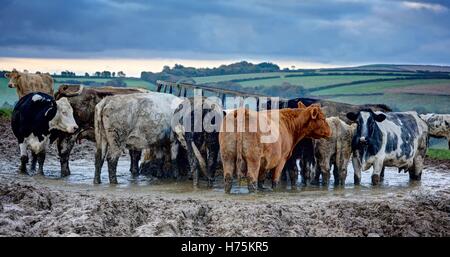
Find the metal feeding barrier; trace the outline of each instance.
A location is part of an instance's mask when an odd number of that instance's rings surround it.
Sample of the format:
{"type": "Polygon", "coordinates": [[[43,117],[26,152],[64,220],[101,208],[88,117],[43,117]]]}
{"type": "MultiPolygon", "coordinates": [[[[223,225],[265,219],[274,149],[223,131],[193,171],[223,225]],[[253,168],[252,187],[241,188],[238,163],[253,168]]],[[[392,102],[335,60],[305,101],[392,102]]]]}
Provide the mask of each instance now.
{"type": "MultiPolygon", "coordinates": [[[[226,102],[225,100],[227,95],[238,96],[244,98],[248,97],[252,97],[256,98],[256,110],[259,111],[259,101],[261,97],[267,98],[271,96],[261,94],[246,92],[238,90],[233,90],[215,87],[203,84],[195,84],[184,82],[173,82],[160,80],[156,80],[156,87],[157,85],[156,91],[159,92],[168,93],[176,95],[179,97],[187,97],[188,90],[194,91],[196,89],[200,89],[203,97],[205,91],[212,93],[216,95],[221,99],[224,106],[226,102]]],[[[279,98],[280,102],[279,103],[281,108],[287,107],[288,102],[287,99],[279,98]]]]}

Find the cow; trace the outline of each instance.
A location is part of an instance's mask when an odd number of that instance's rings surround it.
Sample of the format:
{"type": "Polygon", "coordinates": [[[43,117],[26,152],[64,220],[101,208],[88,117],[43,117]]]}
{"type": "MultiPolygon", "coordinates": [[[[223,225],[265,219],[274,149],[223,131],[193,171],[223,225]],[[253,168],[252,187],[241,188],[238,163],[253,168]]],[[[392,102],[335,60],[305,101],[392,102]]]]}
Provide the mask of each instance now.
{"type": "Polygon", "coordinates": [[[69,133],[74,133],[78,128],[73,116],[73,111],[66,97],[62,98],[57,101],[51,96],[44,93],[37,92],[28,94],[21,98],[15,106],[12,115],[11,124],[13,133],[18,140],[20,151],[20,156],[21,163],[19,168],[19,172],[25,174],[27,170],[26,166],[28,162],[27,147],[31,148],[33,158],[31,167],[33,174],[35,171],[36,161],[39,163],[38,174],[43,175],[43,166],[45,159],[46,149],[51,137],[50,130],[60,130],[69,133]]]}
{"type": "Polygon", "coordinates": [[[12,72],[5,73],[5,77],[9,79],[8,86],[10,88],[16,88],[17,96],[18,94],[19,99],[28,94],[34,92],[41,92],[53,96],[53,85],[54,83],[52,77],[48,74],[41,74],[43,73],[34,74],[18,72],[15,68],[12,72]]]}
{"type": "Polygon", "coordinates": [[[219,135],[219,141],[224,173],[224,178],[225,192],[230,193],[232,185],[232,177],[236,173],[239,179],[244,174],[248,180],[248,188],[250,192],[254,192],[258,189],[264,189],[263,185],[267,171],[272,171],[272,189],[276,189],[279,181],[282,170],[286,162],[290,158],[293,148],[303,137],[319,138],[331,136],[331,131],[326,121],[320,106],[313,104],[307,108],[299,101],[298,108],[264,111],[258,112],[246,109],[241,109],[228,113],[224,118],[219,135]],[[257,131],[235,132],[230,126],[230,124],[239,129],[239,123],[244,124],[249,124],[249,129],[252,125],[250,123],[258,121],[257,131]]]}
{"type": "MultiPolygon", "coordinates": [[[[290,178],[292,188],[296,188],[297,179],[299,171],[296,161],[299,161],[300,167],[300,174],[302,178],[302,182],[305,186],[309,181],[314,185],[317,181],[311,175],[316,164],[314,145],[312,138],[305,138],[299,142],[294,149],[291,158],[287,161],[285,169],[290,178]]],[[[349,112],[356,112],[366,108],[370,108],[375,111],[391,112],[393,110],[385,104],[373,104],[355,105],[319,99],[309,98],[293,98],[295,99],[281,100],[279,104],[280,109],[287,108],[294,108],[299,101],[308,106],[312,104],[320,104],[324,113],[327,117],[337,117],[349,124],[353,123],[345,116],[349,112]]],[[[272,108],[270,101],[268,104],[268,108],[272,108]]],[[[314,172],[317,176],[320,173],[314,172]]]]}
{"type": "Polygon", "coordinates": [[[330,117],[325,119],[332,131],[332,136],[328,138],[314,139],[314,146],[316,165],[311,176],[317,183],[321,174],[322,176],[322,184],[326,185],[329,182],[331,165],[334,167],[333,172],[335,185],[344,185],[347,174],[347,167],[351,157],[352,151],[352,139],[356,129],[356,124],[349,125],[337,117],[330,117]]]}
{"type": "MultiPolygon", "coordinates": [[[[81,85],[61,85],[55,94],[55,99],[67,98],[73,109],[73,115],[75,120],[79,127],[76,133],[70,134],[59,131],[55,131],[53,136],[57,138],[56,140],[58,152],[60,158],[61,172],[61,176],[64,177],[70,175],[69,160],[70,154],[77,140],[79,142],[83,139],[95,142],[94,123],[95,107],[104,97],[119,94],[146,93],[151,92],[145,89],[135,88],[113,87],[92,87],[81,85]]],[[[130,153],[131,160],[130,171],[133,175],[137,175],[139,169],[138,165],[141,152],[131,150],[130,153]]]]}
{"type": "Polygon", "coordinates": [[[95,128],[96,147],[95,164],[95,172],[94,183],[100,183],[100,176],[101,170],[105,157],[107,157],[109,177],[110,184],[117,184],[117,179],[116,175],[117,163],[123,149],[126,148],[136,151],[141,151],[145,149],[161,153],[158,155],[163,155],[162,149],[170,145],[170,151],[167,155],[171,156],[172,166],[172,171],[176,178],[177,174],[176,160],[179,144],[175,138],[171,127],[171,123],[174,111],[183,99],[170,94],[158,93],[138,93],[134,94],[107,96],[96,105],[94,118],[95,128]]]}
{"type": "Polygon", "coordinates": [[[429,113],[427,114],[421,114],[420,117],[427,123],[429,130],[429,136],[437,138],[446,138],[448,142],[448,147],[450,150],[450,114],[439,114],[429,113]]]}
{"type": "Polygon", "coordinates": [[[218,135],[223,115],[223,111],[219,103],[205,97],[198,96],[185,99],[174,112],[174,131],[177,138],[180,143],[186,150],[190,168],[190,174],[193,178],[193,184],[196,188],[198,184],[199,174],[199,168],[203,175],[208,181],[208,187],[212,187],[215,175],[216,168],[218,160],[219,148],[219,139],[218,135]]]}
{"type": "Polygon", "coordinates": [[[422,172],[423,163],[428,145],[428,125],[420,118],[416,112],[394,112],[388,113],[378,112],[374,112],[370,109],[364,109],[358,112],[349,112],[347,115],[348,119],[356,122],[357,128],[352,140],[352,150],[353,154],[352,161],[355,173],[354,178],[354,183],[359,185],[361,178],[361,170],[366,170],[373,166],[372,181],[373,186],[379,184],[380,180],[380,176],[385,167],[397,167],[401,170],[408,171],[411,180],[420,180],[422,172]]]}

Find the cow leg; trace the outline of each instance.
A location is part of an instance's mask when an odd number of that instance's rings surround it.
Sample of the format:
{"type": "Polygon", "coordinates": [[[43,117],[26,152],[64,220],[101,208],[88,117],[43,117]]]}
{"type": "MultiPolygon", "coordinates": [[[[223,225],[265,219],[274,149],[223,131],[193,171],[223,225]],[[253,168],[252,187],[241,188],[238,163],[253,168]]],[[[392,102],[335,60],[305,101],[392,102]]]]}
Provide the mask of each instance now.
{"type": "Polygon", "coordinates": [[[117,166],[118,160],[120,156],[120,151],[109,151],[108,154],[107,158],[108,166],[109,180],[110,184],[118,184],[117,177],[116,172],[117,174],[117,166]]]}
{"type": "Polygon", "coordinates": [[[235,159],[230,158],[226,158],[222,157],[223,171],[224,183],[224,187],[225,193],[229,193],[228,194],[231,192],[232,184],[233,174],[235,167],[235,159]]]}
{"type": "Polygon", "coordinates": [[[20,158],[21,161],[18,172],[22,174],[27,174],[28,154],[27,156],[27,144],[24,142],[19,144],[20,152],[21,157],[20,158]]]}
{"type": "Polygon", "coordinates": [[[94,184],[100,184],[101,182],[101,171],[105,158],[107,151],[107,146],[106,142],[101,142],[103,143],[99,146],[98,144],[97,147],[95,157],[95,167],[94,184]]]}
{"type": "Polygon", "coordinates": [[[171,160],[171,173],[173,178],[179,178],[179,171],[178,167],[177,158],[179,150],[179,144],[174,138],[173,141],[171,144],[170,154],[171,160]]]}
{"type": "Polygon", "coordinates": [[[253,193],[257,191],[258,185],[257,187],[260,168],[260,162],[259,160],[255,161],[253,160],[254,161],[247,160],[247,171],[248,185],[248,189],[250,193],[253,193]]]}
{"type": "Polygon", "coordinates": [[[277,189],[280,179],[281,173],[287,160],[281,160],[278,165],[274,170],[274,171],[272,179],[272,188],[273,190],[277,189]]]}
{"type": "Polygon", "coordinates": [[[380,180],[383,181],[384,179],[385,166],[383,166],[383,167],[380,174],[380,180]]]}
{"type": "Polygon", "coordinates": [[[133,177],[135,177],[139,175],[139,162],[141,158],[142,152],[143,151],[137,150],[131,150],[130,148],[129,153],[131,161],[130,166],[130,172],[133,177]]]}
{"type": "Polygon", "coordinates": [[[320,161],[319,165],[322,176],[322,185],[328,185],[330,177],[330,174],[331,164],[329,160],[330,159],[324,159],[320,161]]]}
{"type": "Polygon", "coordinates": [[[340,184],[339,169],[337,164],[335,163],[333,166],[333,173],[334,181],[334,185],[338,185],[340,184]]]}
{"type": "Polygon", "coordinates": [[[31,174],[34,174],[36,171],[36,167],[38,156],[38,155],[33,152],[32,153],[32,159],[30,169],[31,174]]]}
{"type": "Polygon", "coordinates": [[[359,185],[361,180],[361,166],[359,161],[357,157],[353,157],[352,159],[352,163],[354,171],[354,183],[355,185],[359,185]]]}
{"type": "Polygon", "coordinates": [[[208,145],[208,155],[207,159],[208,177],[209,175],[208,182],[208,186],[210,189],[213,185],[216,171],[219,148],[218,144],[210,144],[212,145],[208,145]]]}
{"type": "Polygon", "coordinates": [[[409,170],[410,179],[413,180],[421,180],[422,171],[423,167],[423,157],[419,155],[415,157],[413,163],[413,167],[410,169],[409,170]]]}
{"type": "Polygon", "coordinates": [[[73,148],[76,141],[76,136],[72,135],[72,136],[65,137],[61,139],[61,138],[57,140],[57,144],[58,154],[60,158],[61,172],[61,177],[64,177],[70,175],[69,160],[71,151],[73,148]]]}
{"type": "Polygon", "coordinates": [[[297,181],[298,175],[296,165],[297,167],[296,163],[297,159],[293,157],[287,161],[285,168],[286,166],[289,176],[289,177],[291,184],[291,189],[295,190],[297,187],[297,181]]]}
{"type": "Polygon", "coordinates": [[[45,150],[38,153],[37,158],[39,167],[38,168],[38,174],[40,175],[44,175],[43,168],[44,163],[46,155],[46,151],[45,150]]]}
{"type": "Polygon", "coordinates": [[[379,184],[380,180],[380,174],[383,168],[383,164],[382,161],[380,161],[376,160],[373,164],[372,184],[374,186],[379,184]]]}
{"type": "Polygon", "coordinates": [[[450,138],[448,141],[448,148],[450,151],[450,138]]]}

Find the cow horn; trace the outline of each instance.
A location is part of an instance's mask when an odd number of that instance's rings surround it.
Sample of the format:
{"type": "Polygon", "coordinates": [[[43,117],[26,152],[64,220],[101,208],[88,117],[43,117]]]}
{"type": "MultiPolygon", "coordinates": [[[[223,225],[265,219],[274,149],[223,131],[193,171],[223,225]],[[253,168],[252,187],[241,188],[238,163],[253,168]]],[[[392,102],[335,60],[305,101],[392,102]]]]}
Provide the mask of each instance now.
{"type": "Polygon", "coordinates": [[[77,96],[80,95],[84,88],[84,85],[80,85],[79,90],[78,90],[75,92],[64,92],[63,95],[67,97],[77,96]]]}

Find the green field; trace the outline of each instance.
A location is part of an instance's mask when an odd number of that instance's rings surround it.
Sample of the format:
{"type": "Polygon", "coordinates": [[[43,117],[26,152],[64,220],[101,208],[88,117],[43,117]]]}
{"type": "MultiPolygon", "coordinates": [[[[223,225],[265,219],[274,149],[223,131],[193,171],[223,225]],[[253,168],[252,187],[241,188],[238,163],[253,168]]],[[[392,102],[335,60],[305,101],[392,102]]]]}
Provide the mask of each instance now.
{"type": "MultiPolygon", "coordinates": [[[[288,77],[258,80],[247,81],[239,83],[243,86],[255,87],[256,86],[268,86],[281,85],[284,81],[294,85],[304,86],[304,88],[309,89],[323,86],[343,83],[347,83],[356,81],[376,79],[385,78],[395,78],[396,76],[389,76],[389,77],[381,75],[331,75],[327,76],[315,76],[293,77],[288,77]]],[[[397,76],[402,77],[402,75],[397,76]]]]}
{"type": "Polygon", "coordinates": [[[314,94],[319,96],[324,95],[347,94],[355,94],[380,93],[384,92],[384,90],[392,88],[407,87],[421,85],[429,85],[450,84],[450,79],[415,79],[413,80],[384,81],[374,82],[352,85],[338,87],[316,91],[315,90],[314,94]]]}
{"type": "Polygon", "coordinates": [[[427,156],[434,159],[445,160],[450,160],[450,150],[446,149],[441,149],[429,148],[427,152],[427,156]]]}
{"type": "Polygon", "coordinates": [[[229,81],[239,79],[263,78],[267,77],[278,76],[283,77],[286,75],[295,75],[304,74],[301,72],[270,72],[268,73],[251,73],[245,74],[223,75],[214,76],[200,77],[193,77],[197,84],[218,82],[229,81]]]}
{"type": "Polygon", "coordinates": [[[348,103],[353,104],[358,104],[377,103],[386,104],[392,108],[397,111],[406,111],[415,110],[423,112],[450,113],[450,96],[437,96],[421,95],[399,94],[391,94],[387,95],[361,96],[345,96],[326,98],[333,101],[348,103]]]}

